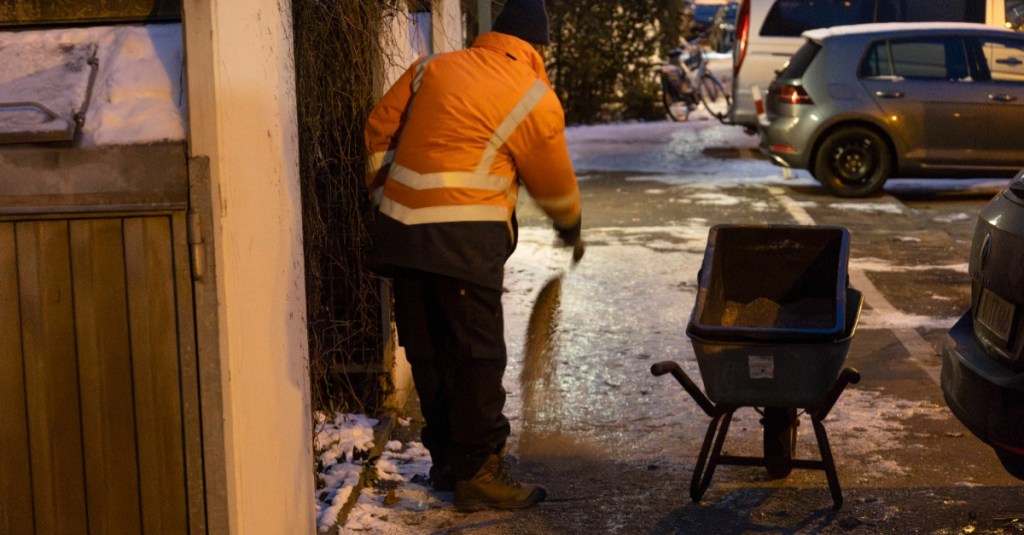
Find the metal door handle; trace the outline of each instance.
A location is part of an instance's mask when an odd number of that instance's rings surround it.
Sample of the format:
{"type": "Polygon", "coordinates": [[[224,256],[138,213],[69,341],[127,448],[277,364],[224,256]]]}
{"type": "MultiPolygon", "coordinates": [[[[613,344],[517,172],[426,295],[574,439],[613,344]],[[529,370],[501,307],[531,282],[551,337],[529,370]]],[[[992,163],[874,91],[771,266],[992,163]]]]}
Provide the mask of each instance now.
{"type": "Polygon", "coordinates": [[[904,98],[904,93],[899,91],[876,91],[875,96],[882,98],[904,98]]]}
{"type": "Polygon", "coordinates": [[[988,97],[989,100],[999,102],[1013,102],[1017,100],[1017,97],[1007,94],[990,94],[988,97]]]}

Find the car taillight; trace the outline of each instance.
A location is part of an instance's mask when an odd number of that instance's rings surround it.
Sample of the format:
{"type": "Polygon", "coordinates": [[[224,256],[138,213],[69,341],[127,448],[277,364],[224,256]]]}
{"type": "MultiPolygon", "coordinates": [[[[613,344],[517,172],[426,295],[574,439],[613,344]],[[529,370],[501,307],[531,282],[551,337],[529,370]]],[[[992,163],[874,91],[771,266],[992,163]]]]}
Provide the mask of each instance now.
{"type": "Polygon", "coordinates": [[[733,60],[734,66],[733,75],[735,79],[745,58],[748,42],[750,26],[750,0],[743,0],[737,12],[736,25],[736,43],[734,47],[734,56],[733,60]]]}
{"type": "Polygon", "coordinates": [[[772,87],[772,96],[778,103],[794,105],[803,104],[813,104],[813,100],[804,88],[801,86],[787,84],[772,87]]]}

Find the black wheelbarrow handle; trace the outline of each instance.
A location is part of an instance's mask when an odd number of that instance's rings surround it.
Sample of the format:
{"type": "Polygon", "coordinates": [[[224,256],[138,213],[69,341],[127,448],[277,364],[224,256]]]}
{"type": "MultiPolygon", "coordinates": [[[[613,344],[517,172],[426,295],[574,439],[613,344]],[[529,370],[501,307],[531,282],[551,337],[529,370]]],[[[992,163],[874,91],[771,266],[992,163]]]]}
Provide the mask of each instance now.
{"type": "MultiPolygon", "coordinates": [[[[651,366],[651,373],[655,376],[661,376],[670,373],[693,398],[708,416],[714,417],[728,411],[712,403],[682,368],[674,361],[662,361],[651,366]]],[[[819,420],[823,420],[831,410],[847,385],[859,383],[862,375],[854,368],[844,368],[821,404],[814,410],[809,412],[819,420]]]]}
{"type": "Polygon", "coordinates": [[[717,407],[707,397],[679,365],[674,361],[662,361],[651,366],[651,373],[655,376],[661,376],[670,373],[693,398],[705,413],[711,417],[715,417],[725,412],[717,407]]]}
{"type": "Polygon", "coordinates": [[[842,370],[837,380],[827,394],[821,405],[818,406],[814,411],[810,411],[813,417],[819,420],[824,420],[848,384],[857,384],[861,379],[861,375],[856,369],[847,367],[842,370]]]}

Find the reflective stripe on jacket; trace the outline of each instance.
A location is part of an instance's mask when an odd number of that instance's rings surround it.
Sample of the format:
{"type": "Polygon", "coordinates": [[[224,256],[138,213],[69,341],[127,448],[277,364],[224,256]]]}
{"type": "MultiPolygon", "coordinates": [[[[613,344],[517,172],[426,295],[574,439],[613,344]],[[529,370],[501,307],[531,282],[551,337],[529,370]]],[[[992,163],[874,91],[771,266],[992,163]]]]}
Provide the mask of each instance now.
{"type": "Polygon", "coordinates": [[[579,193],[564,136],[564,112],[544,73],[542,57],[526,42],[508,35],[492,32],[480,35],[469,49],[423,58],[407,70],[374,108],[366,127],[366,142],[371,156],[366,182],[388,223],[388,233],[374,239],[386,263],[460,276],[467,270],[488,270],[488,275],[477,277],[492,286],[514,244],[514,214],[520,182],[558,226],[571,227],[580,217],[579,193]],[[488,228],[497,223],[504,229],[505,238],[496,238],[488,228]],[[452,240],[470,240],[474,246],[445,243],[452,240]],[[425,250],[425,242],[442,250],[425,250]],[[472,251],[481,248],[485,261],[472,251]]]}

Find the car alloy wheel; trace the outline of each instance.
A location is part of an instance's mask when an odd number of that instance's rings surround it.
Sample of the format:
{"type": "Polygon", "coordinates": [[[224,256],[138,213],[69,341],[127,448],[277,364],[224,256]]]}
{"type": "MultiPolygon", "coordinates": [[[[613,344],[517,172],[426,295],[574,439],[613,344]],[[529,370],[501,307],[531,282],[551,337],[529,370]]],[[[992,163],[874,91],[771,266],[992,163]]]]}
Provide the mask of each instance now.
{"type": "Polygon", "coordinates": [[[841,197],[861,197],[871,195],[880,190],[891,173],[892,167],[892,158],[887,144],[883,138],[873,130],[862,126],[846,126],[829,133],[821,144],[814,157],[813,175],[834,195],[841,197]]]}

